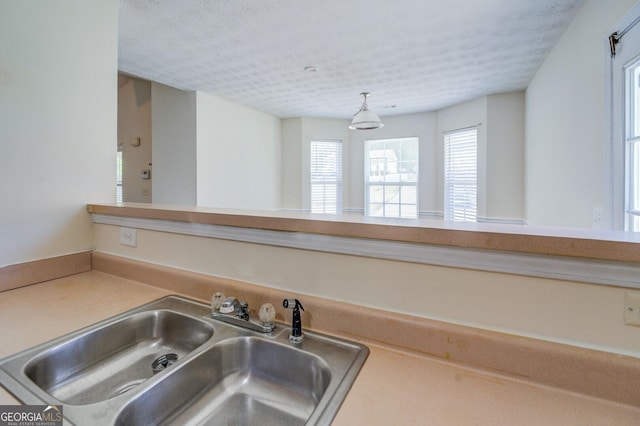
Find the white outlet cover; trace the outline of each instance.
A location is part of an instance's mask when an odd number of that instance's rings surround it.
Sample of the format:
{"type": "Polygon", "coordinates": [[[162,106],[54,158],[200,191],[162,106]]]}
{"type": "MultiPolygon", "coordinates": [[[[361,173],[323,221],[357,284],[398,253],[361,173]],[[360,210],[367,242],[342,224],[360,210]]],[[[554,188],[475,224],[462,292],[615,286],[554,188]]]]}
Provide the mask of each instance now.
{"type": "Polygon", "coordinates": [[[120,244],[131,247],[137,247],[137,231],[135,228],[131,228],[121,227],[120,230],[120,244]]]}

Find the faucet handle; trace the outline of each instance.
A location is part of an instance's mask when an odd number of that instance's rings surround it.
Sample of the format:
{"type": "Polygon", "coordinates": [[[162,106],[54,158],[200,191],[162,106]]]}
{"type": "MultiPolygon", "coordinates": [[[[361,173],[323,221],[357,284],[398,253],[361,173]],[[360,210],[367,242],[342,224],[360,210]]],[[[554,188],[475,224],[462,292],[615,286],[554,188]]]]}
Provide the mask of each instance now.
{"type": "Polygon", "coordinates": [[[212,295],[211,300],[211,305],[212,311],[219,311],[221,307],[225,300],[225,296],[222,292],[217,292],[212,295]]]}
{"type": "Polygon", "coordinates": [[[270,303],[266,303],[261,306],[259,312],[259,318],[262,325],[267,326],[271,326],[274,324],[274,320],[276,315],[275,307],[270,303]]]}

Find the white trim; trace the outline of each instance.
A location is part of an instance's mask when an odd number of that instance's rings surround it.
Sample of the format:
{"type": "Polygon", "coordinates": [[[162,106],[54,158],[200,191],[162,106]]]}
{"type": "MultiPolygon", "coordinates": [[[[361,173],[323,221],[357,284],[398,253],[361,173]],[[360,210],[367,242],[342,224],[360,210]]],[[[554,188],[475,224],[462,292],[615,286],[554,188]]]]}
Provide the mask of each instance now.
{"type": "Polygon", "coordinates": [[[302,209],[284,208],[280,208],[282,209],[278,209],[275,211],[288,212],[295,212],[310,213],[310,210],[308,209],[302,209]]]}
{"type": "Polygon", "coordinates": [[[421,218],[430,218],[443,219],[444,217],[444,213],[440,211],[434,211],[423,210],[419,211],[418,216],[421,218]]]}
{"type": "Polygon", "coordinates": [[[344,208],[342,209],[343,213],[352,214],[357,214],[364,215],[364,211],[365,212],[364,208],[344,208]]]}
{"type": "Polygon", "coordinates": [[[640,16],[640,0],[612,27],[607,35],[607,47],[608,45],[608,38],[609,34],[613,32],[622,30],[628,27],[634,22],[636,18],[640,16]]]}
{"type": "Polygon", "coordinates": [[[605,102],[604,109],[605,113],[604,130],[604,137],[603,157],[604,165],[603,169],[604,173],[603,180],[603,198],[604,210],[603,224],[605,229],[617,229],[617,224],[615,223],[615,214],[614,210],[615,200],[615,186],[613,174],[613,165],[614,161],[613,146],[613,101],[612,78],[612,64],[608,34],[603,43],[604,98],[605,102]]]}
{"type": "Polygon", "coordinates": [[[325,252],[344,254],[433,265],[522,275],[618,286],[640,289],[640,265],[627,263],[600,261],[567,257],[505,252],[398,242],[369,239],[341,237],[297,232],[286,232],[183,222],[104,215],[93,213],[92,218],[93,223],[104,224],[196,236],[325,252]]]}
{"type": "Polygon", "coordinates": [[[523,219],[508,218],[486,217],[477,216],[477,222],[480,223],[504,224],[515,225],[526,225],[526,221],[523,219]]]}

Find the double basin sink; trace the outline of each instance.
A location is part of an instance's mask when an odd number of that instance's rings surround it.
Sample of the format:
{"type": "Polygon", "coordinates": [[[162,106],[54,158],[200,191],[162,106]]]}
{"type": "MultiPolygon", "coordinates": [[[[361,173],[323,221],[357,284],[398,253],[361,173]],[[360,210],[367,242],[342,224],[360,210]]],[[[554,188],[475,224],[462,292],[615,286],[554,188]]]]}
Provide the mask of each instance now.
{"type": "Polygon", "coordinates": [[[263,334],[214,320],[208,305],[176,296],[168,296],[88,327],[0,360],[0,384],[25,404],[63,405],[65,422],[78,425],[208,425],[249,424],[272,425],[330,424],[370,352],[364,345],[305,331],[305,339],[296,345],[288,341],[289,328],[280,323],[272,333],[263,334]]]}

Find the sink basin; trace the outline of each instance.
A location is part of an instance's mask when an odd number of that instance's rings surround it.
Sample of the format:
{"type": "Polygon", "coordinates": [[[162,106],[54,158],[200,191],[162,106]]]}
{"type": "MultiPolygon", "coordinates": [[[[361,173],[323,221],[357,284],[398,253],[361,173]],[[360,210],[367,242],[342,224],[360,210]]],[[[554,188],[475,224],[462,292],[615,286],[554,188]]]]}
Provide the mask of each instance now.
{"type": "Polygon", "coordinates": [[[189,353],[211,338],[214,330],[212,325],[200,320],[174,312],[165,310],[153,310],[132,315],[108,325],[86,333],[40,353],[25,365],[24,370],[27,377],[41,389],[65,404],[82,405],[95,403],[120,395],[150,378],[155,374],[152,368],[153,361],[163,355],[176,354],[178,359],[189,353]]]}
{"type": "Polygon", "coordinates": [[[368,349],[360,344],[307,331],[304,340],[296,344],[288,342],[289,326],[278,324],[273,332],[264,334],[212,319],[209,305],[176,296],[168,296],[83,329],[0,360],[0,384],[22,402],[28,404],[63,405],[64,420],[70,424],[104,426],[108,425],[193,424],[259,424],[300,425],[330,424],[368,355],[368,349]]]}
{"type": "Polygon", "coordinates": [[[180,424],[216,424],[216,420],[221,424],[304,424],[311,415],[324,394],[331,380],[331,371],[329,365],[316,355],[257,337],[241,337],[227,340],[211,348],[184,366],[181,370],[130,402],[124,409],[116,421],[116,425],[180,424]]]}

